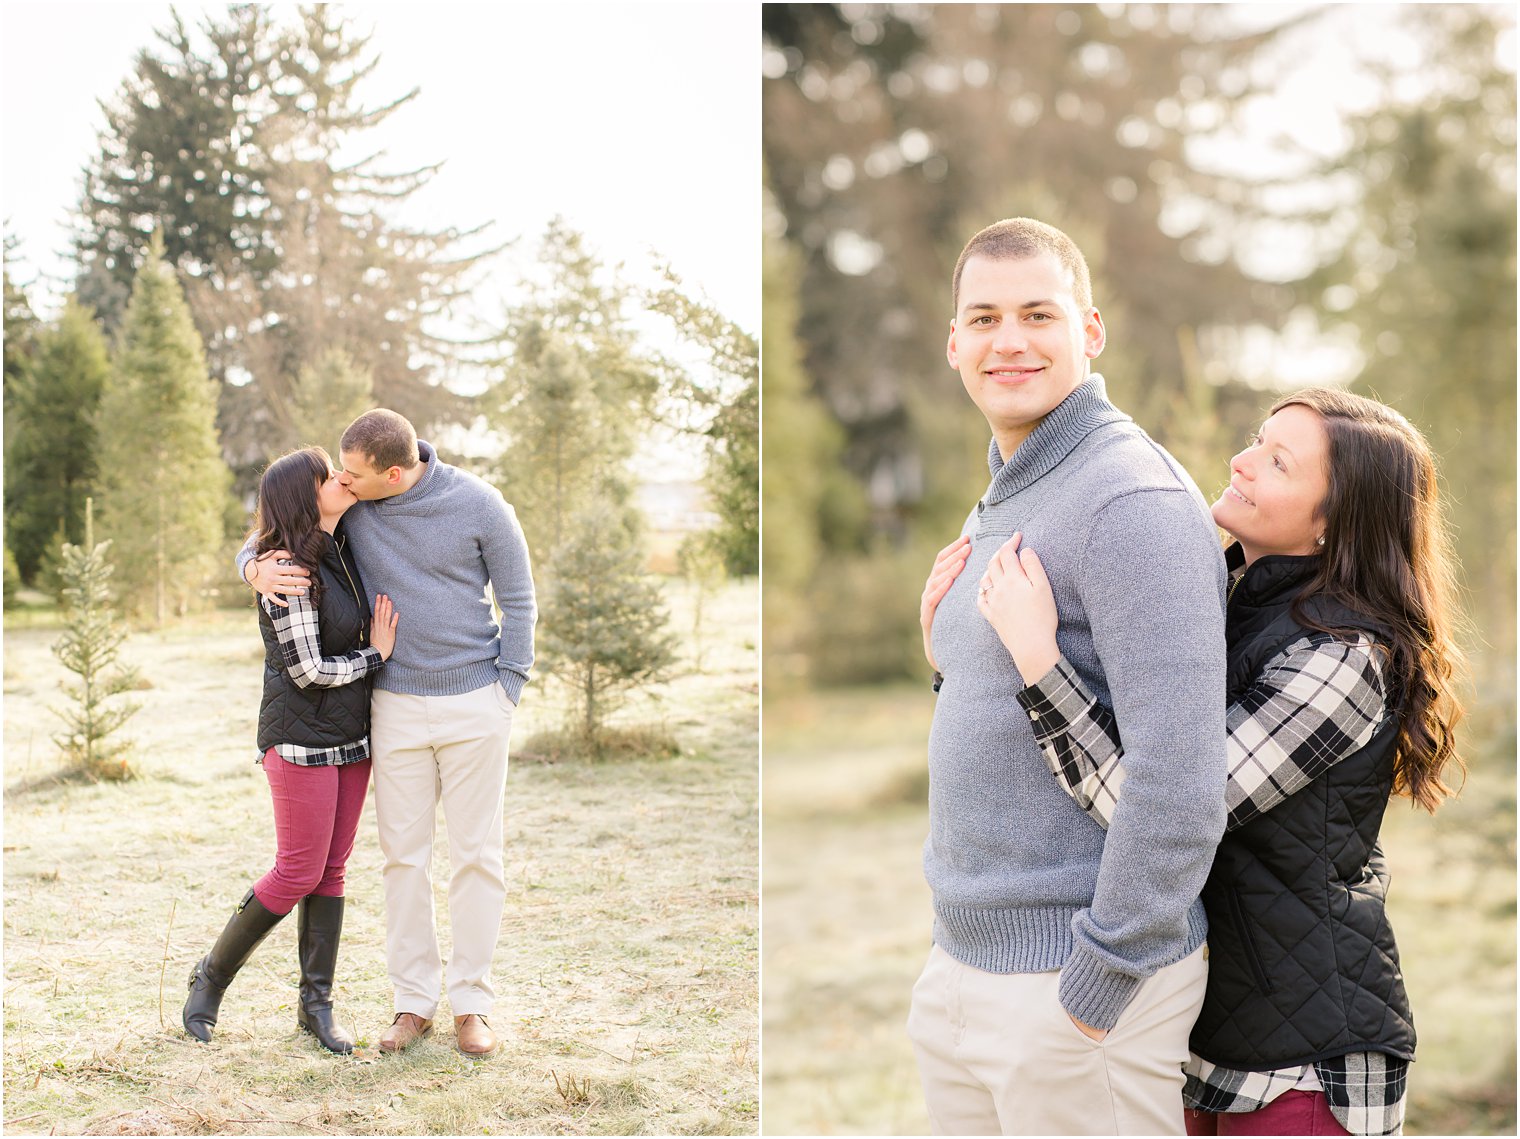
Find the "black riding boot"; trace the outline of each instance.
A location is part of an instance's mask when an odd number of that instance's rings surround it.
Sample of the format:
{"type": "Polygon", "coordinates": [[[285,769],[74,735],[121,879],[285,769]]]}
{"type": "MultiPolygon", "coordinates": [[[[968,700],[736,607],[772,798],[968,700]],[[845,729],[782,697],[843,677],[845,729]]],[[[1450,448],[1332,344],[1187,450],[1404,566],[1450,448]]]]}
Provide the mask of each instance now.
{"type": "Polygon", "coordinates": [[[184,1026],[191,1036],[208,1043],[217,1020],[221,1001],[227,987],[257,947],[284,915],[273,914],[260,903],[253,890],[249,889],[209,953],[192,970],[188,982],[189,994],[182,1013],[184,1026]]]}
{"type": "Polygon", "coordinates": [[[332,987],[343,921],[345,898],[311,895],[299,902],[299,957],[301,969],[300,999],[297,1019],[300,1027],[315,1036],[322,1046],[335,1053],[351,1053],[354,1040],[332,1020],[332,987]]]}

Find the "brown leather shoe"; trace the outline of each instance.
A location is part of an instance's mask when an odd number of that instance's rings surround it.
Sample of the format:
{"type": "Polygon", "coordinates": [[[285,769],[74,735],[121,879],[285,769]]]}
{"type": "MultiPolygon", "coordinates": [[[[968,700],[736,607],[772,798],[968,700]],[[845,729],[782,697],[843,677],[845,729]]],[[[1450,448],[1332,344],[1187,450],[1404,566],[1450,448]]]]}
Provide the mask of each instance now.
{"type": "Polygon", "coordinates": [[[432,1021],[412,1013],[403,1012],[396,1014],[391,1025],[382,1036],[379,1042],[379,1049],[384,1052],[400,1052],[430,1034],[432,1030],[432,1021]]]}
{"type": "Polygon", "coordinates": [[[457,1037],[456,1048],[464,1055],[471,1058],[482,1059],[494,1054],[498,1046],[498,1042],[485,1017],[477,1013],[454,1017],[457,1037]]]}

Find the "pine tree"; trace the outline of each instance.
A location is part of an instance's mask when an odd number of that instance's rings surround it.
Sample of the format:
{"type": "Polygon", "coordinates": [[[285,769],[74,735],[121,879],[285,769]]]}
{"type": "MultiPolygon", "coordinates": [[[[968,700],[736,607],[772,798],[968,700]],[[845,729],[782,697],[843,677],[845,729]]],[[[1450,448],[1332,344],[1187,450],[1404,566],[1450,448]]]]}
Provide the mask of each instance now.
{"type": "Polygon", "coordinates": [[[605,266],[577,232],[557,217],[547,227],[523,302],[513,307],[498,340],[504,349],[495,385],[481,400],[489,421],[507,440],[489,475],[519,511],[531,544],[551,549],[564,539],[570,517],[602,500],[623,508],[632,496],[626,464],[655,421],[660,395],[671,383],[670,363],[649,347],[633,318],[643,307],[640,293],[625,279],[620,266],[605,266]]]}
{"type": "MultiPolygon", "coordinates": [[[[610,467],[625,462],[654,419],[659,395],[669,374],[667,362],[646,347],[633,319],[642,306],[636,290],[624,278],[621,266],[603,264],[578,232],[557,217],[550,222],[540,244],[537,263],[523,283],[527,296],[512,308],[497,339],[504,349],[497,384],[483,402],[488,412],[515,444],[524,433],[513,420],[518,405],[531,396],[531,387],[569,362],[584,372],[576,387],[585,389],[577,408],[584,416],[582,453],[586,463],[610,467]]],[[[506,450],[498,475],[504,487],[527,477],[514,449],[506,450]]]]}
{"type": "Polygon", "coordinates": [[[1416,87],[1404,87],[1407,73],[1383,76],[1389,95],[1365,114],[1349,120],[1354,146],[1321,173],[1360,182],[1356,224],[1339,258],[1305,283],[1304,293],[1329,322],[1355,327],[1366,361],[1354,389],[1395,406],[1425,432],[1438,457],[1446,504],[1465,574],[1471,614],[1495,660],[1513,663],[1515,646],[1516,504],[1516,204],[1514,171],[1515,75],[1495,60],[1501,22],[1482,6],[1418,5],[1398,13],[1430,51],[1416,87]]]}
{"type": "Polygon", "coordinates": [[[171,609],[182,614],[212,573],[218,572],[230,475],[221,458],[215,423],[215,388],[207,374],[202,347],[173,271],[162,259],[162,243],[156,234],[133,288],[97,419],[102,528],[115,542],[122,600],[128,611],[148,611],[161,624],[171,609]]]}
{"type": "Polygon", "coordinates": [[[311,5],[291,18],[260,5],[240,4],[206,16],[194,32],[176,18],[155,47],[144,51],[109,109],[99,154],[87,169],[75,240],[81,297],[96,306],[109,333],[121,324],[136,259],[154,223],[165,231],[166,260],[180,275],[219,391],[222,444],[243,488],[250,489],[266,456],[301,442],[297,397],[301,372],[330,347],[340,347],[371,376],[374,402],[401,411],[423,430],[464,417],[465,402],[440,383],[445,366],[462,358],[465,350],[428,327],[435,317],[470,291],[474,266],[495,250],[465,251],[480,229],[421,229],[392,220],[396,207],[429,181],[437,166],[392,173],[376,169],[377,155],[355,163],[337,157],[418,93],[414,88],[381,105],[361,104],[357,89],[378,62],[337,5],[311,5]]]}
{"type": "Polygon", "coordinates": [[[566,336],[531,326],[520,333],[512,382],[519,389],[508,419],[512,444],[503,452],[498,467],[498,481],[521,518],[530,547],[555,548],[563,542],[568,518],[584,509],[620,475],[619,468],[602,449],[596,426],[600,418],[590,370],[580,352],[566,336]]]}
{"type": "Polygon", "coordinates": [[[836,549],[848,550],[865,526],[866,506],[861,488],[842,468],[844,433],[812,389],[797,339],[798,304],[795,263],[783,241],[769,237],[764,244],[763,343],[764,379],[764,478],[762,502],[767,524],[762,563],[765,620],[762,631],[768,679],[802,675],[807,638],[826,615],[814,613],[806,599],[824,555],[826,535],[836,549]]]}
{"type": "Polygon", "coordinates": [[[574,695],[574,731],[595,750],[608,716],[631,690],[661,681],[675,659],[674,637],[667,631],[668,619],[657,585],[642,572],[643,555],[632,513],[601,502],[573,518],[567,540],[550,555],[556,571],[545,594],[540,628],[545,670],[565,683],[574,695]]]}
{"type": "Polygon", "coordinates": [[[375,406],[372,376],[343,348],[331,347],[322,351],[315,361],[300,370],[292,393],[291,410],[295,441],[303,445],[321,445],[336,457],[338,442],[344,430],[358,415],[375,406]]]}
{"type": "Polygon", "coordinates": [[[760,553],[760,486],[759,431],[760,400],[757,350],[754,376],[720,409],[708,431],[711,447],[706,482],[721,521],[714,535],[728,573],[738,576],[758,574],[760,553]]]}
{"type": "Polygon", "coordinates": [[[125,634],[116,624],[112,613],[109,581],[114,570],[107,556],[111,541],[94,542],[92,501],[85,500],[83,545],[66,544],[62,551],[64,632],[52,649],[64,667],[79,677],[78,683],[65,686],[64,693],[74,701],[73,706],[53,711],[65,722],[65,731],[53,738],[73,768],[95,780],[121,780],[133,775],[127,757],[130,744],[110,737],[140,708],[136,702],[112,699],[136,686],[136,669],[115,669],[125,634]]]}
{"type": "Polygon", "coordinates": [[[93,483],[96,469],[96,442],[94,416],[110,369],[106,342],[90,312],[70,299],[55,326],[38,332],[29,365],[17,378],[8,413],[22,429],[15,432],[5,453],[5,534],[24,580],[33,584],[55,536],[61,530],[65,541],[77,543],[83,539],[84,499],[93,483]]]}
{"type": "Polygon", "coordinates": [[[14,282],[10,271],[19,258],[19,240],[7,232],[3,239],[4,264],[0,271],[3,276],[3,376],[4,444],[8,449],[14,436],[17,421],[13,410],[19,381],[29,364],[35,349],[35,338],[38,322],[23,288],[14,282]]]}
{"type": "Polygon", "coordinates": [[[759,569],[759,346],[756,338],[718,311],[712,304],[689,294],[675,275],[667,269],[665,285],[649,296],[648,307],[669,317],[678,335],[702,355],[699,368],[687,368],[672,398],[689,406],[707,443],[706,486],[721,520],[714,537],[730,575],[756,574],[759,569]]]}

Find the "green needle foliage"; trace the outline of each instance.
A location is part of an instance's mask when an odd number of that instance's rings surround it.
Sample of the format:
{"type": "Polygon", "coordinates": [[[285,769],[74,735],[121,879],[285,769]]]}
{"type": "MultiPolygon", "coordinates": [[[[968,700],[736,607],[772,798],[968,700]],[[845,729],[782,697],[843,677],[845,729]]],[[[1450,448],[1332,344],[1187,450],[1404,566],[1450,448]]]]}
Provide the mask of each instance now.
{"type": "Polygon", "coordinates": [[[73,702],[70,707],[52,709],[65,722],[65,730],[53,738],[74,770],[94,780],[124,780],[134,775],[128,760],[129,742],[111,737],[140,707],[136,702],[113,699],[136,686],[138,673],[132,668],[116,668],[119,650],[125,634],[114,621],[109,584],[114,569],[107,557],[111,541],[94,542],[93,501],[85,502],[84,545],[67,543],[62,546],[59,574],[63,582],[64,631],[52,650],[64,667],[78,676],[80,681],[64,686],[64,692],[73,702]]]}
{"type": "Polygon", "coordinates": [[[114,539],[124,607],[131,611],[149,612],[160,625],[172,609],[183,616],[215,568],[223,538],[223,519],[232,478],[222,459],[216,425],[216,389],[207,372],[203,348],[173,269],[163,261],[163,243],[156,234],[133,286],[109,380],[100,401],[98,457],[102,528],[114,539]]]}
{"type": "Polygon", "coordinates": [[[302,367],[292,388],[291,409],[295,438],[309,444],[315,443],[324,446],[336,458],[338,451],[338,442],[350,422],[375,405],[372,375],[366,367],[356,362],[350,353],[340,347],[328,347],[320,352],[314,363],[302,367]]]}
{"type": "Polygon", "coordinates": [[[567,540],[550,555],[556,571],[546,592],[540,627],[546,671],[562,680],[574,694],[573,730],[597,754],[607,718],[629,691],[662,681],[675,658],[675,644],[657,586],[642,573],[643,554],[631,516],[624,510],[600,502],[574,517],[567,540]]]}
{"type": "Polygon", "coordinates": [[[219,395],[223,445],[243,492],[252,492],[266,457],[306,442],[301,373],[329,347],[342,348],[373,388],[373,404],[395,408],[425,432],[465,417],[466,404],[442,382],[447,367],[467,353],[431,323],[472,289],[478,261],[489,254],[476,229],[411,227],[394,219],[410,197],[428,183],[438,166],[386,170],[384,152],[369,133],[418,94],[416,88],[376,102],[364,95],[380,58],[344,5],[316,4],[292,8],[241,3],[202,12],[189,24],[171,9],[154,42],[137,53],[131,73],[103,106],[106,122],[84,175],[75,239],[79,291],[113,337],[125,321],[135,265],[151,225],[162,227],[165,259],[183,282],[219,395]]]}
{"type": "Polygon", "coordinates": [[[40,568],[58,553],[57,534],[76,544],[83,536],[83,501],[95,477],[95,412],[110,369],[106,340],[89,310],[70,299],[55,325],[42,327],[33,334],[30,362],[7,386],[7,414],[25,428],[14,432],[5,449],[6,492],[5,529],[23,580],[35,584],[40,568]]]}

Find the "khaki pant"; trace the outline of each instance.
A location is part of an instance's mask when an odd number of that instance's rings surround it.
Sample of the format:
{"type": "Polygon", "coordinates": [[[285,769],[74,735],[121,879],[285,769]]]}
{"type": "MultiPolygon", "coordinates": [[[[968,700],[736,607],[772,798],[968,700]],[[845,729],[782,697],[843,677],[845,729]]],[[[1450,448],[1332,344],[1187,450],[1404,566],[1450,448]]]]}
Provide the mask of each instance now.
{"type": "Polygon", "coordinates": [[[436,935],[431,869],[437,803],[442,800],[451,864],[448,898],[453,945],[447,967],[447,994],[453,1015],[490,1014],[495,996],[490,973],[506,896],[503,863],[503,799],[508,759],[508,744],[514,708],[501,685],[494,683],[469,693],[451,696],[414,696],[376,690],[372,697],[372,743],[376,817],[384,866],[388,970],[394,993],[395,1010],[433,1018],[445,976],[436,935]]]}
{"type": "Polygon", "coordinates": [[[1091,1041],[1074,1025],[1058,1001],[1059,972],[995,975],[961,964],[936,945],[914,989],[907,1030],[915,1048],[930,1120],[936,1134],[1077,1135],[1184,1135],[1181,1067],[1188,1058],[1188,1035],[1202,1005],[1208,971],[1203,948],[1147,978],[1104,1041],[1091,1041]]]}

